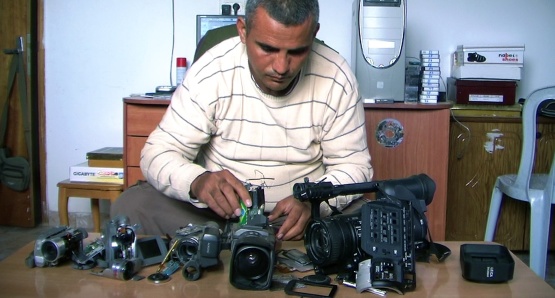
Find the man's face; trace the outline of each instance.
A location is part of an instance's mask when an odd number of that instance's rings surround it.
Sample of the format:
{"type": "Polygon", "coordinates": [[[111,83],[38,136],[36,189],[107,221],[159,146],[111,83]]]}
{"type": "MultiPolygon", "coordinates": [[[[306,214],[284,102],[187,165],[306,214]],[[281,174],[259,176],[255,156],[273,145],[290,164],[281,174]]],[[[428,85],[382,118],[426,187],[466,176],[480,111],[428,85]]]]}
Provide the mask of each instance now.
{"type": "Polygon", "coordinates": [[[309,55],[311,50],[312,43],[319,27],[312,26],[312,19],[308,19],[301,25],[287,27],[274,20],[268,15],[264,9],[258,8],[254,16],[252,28],[247,32],[245,20],[240,19],[238,23],[238,29],[241,40],[246,46],[250,69],[256,82],[261,90],[265,93],[276,96],[281,96],[287,93],[291,84],[301,69],[309,55]]]}

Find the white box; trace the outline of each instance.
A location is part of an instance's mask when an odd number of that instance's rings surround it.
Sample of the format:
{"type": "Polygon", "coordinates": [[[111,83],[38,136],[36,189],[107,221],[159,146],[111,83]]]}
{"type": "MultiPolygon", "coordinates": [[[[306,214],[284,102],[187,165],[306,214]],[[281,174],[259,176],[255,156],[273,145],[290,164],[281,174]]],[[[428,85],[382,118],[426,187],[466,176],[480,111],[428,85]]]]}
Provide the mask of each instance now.
{"type": "Polygon", "coordinates": [[[467,46],[459,45],[453,57],[454,61],[453,65],[482,64],[505,64],[518,65],[522,66],[524,62],[524,45],[520,46],[467,46]]]}
{"type": "Polygon", "coordinates": [[[483,79],[506,80],[521,80],[521,75],[522,67],[515,65],[493,64],[467,64],[463,65],[453,65],[451,69],[451,76],[458,79],[483,79]]]}
{"type": "Polygon", "coordinates": [[[123,185],[124,181],[124,168],[89,167],[88,162],[84,162],[70,167],[69,176],[70,181],[83,182],[98,182],[119,184],[123,185]]]}

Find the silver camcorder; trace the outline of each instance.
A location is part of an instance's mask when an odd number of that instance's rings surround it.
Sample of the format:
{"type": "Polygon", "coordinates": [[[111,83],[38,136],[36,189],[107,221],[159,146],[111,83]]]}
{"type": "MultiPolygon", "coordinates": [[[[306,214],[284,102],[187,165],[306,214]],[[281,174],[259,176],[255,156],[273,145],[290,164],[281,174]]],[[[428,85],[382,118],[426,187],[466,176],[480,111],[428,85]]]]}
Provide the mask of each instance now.
{"type": "Polygon", "coordinates": [[[83,240],[89,236],[86,230],[80,228],[75,229],[65,226],[58,226],[50,229],[38,237],[35,243],[34,249],[31,255],[26,261],[28,267],[38,267],[57,266],[61,261],[70,260],[81,253],[83,249],[83,240]]]}

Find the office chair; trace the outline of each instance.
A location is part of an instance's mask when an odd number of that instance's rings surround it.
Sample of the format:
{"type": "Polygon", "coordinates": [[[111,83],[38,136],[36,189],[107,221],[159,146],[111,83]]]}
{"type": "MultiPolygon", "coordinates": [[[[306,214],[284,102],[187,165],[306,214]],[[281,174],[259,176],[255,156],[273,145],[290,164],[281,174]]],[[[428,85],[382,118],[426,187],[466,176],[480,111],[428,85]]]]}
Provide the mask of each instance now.
{"type": "Polygon", "coordinates": [[[524,102],[522,117],[523,136],[521,156],[518,173],[514,174],[502,175],[497,178],[493,189],[485,235],[485,241],[493,241],[503,194],[511,198],[530,203],[531,212],[530,221],[530,268],[541,278],[545,279],[551,207],[555,202],[554,184],[555,180],[555,153],[552,161],[549,174],[540,174],[532,173],[534,163],[536,147],[536,121],[540,104],[546,100],[555,99],[555,86],[535,90],[524,102]]]}
{"type": "MultiPolygon", "coordinates": [[[[232,37],[238,36],[238,32],[235,24],[232,24],[209,30],[201,39],[198,43],[195,52],[194,56],[193,63],[199,59],[204,53],[214,46],[223,41],[232,37]]],[[[326,45],[321,39],[315,38],[315,42],[322,43],[320,44],[326,45]]]]}

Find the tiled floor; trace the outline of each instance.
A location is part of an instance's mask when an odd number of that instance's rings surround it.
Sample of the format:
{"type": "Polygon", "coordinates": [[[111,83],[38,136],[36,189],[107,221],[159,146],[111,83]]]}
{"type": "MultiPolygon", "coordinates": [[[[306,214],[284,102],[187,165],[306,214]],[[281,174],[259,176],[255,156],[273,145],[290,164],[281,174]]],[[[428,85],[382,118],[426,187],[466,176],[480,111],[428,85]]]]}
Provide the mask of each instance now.
{"type": "MultiPolygon", "coordinates": [[[[42,225],[35,228],[26,228],[14,227],[0,226],[0,261],[2,260],[26,244],[37,239],[45,231],[51,227],[42,225]]],[[[550,252],[548,258],[548,268],[546,277],[546,281],[555,289],[555,252],[550,252]]],[[[527,252],[514,252],[517,256],[526,263],[528,263],[528,256],[527,252]]]]}

